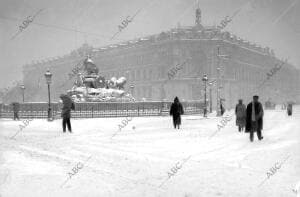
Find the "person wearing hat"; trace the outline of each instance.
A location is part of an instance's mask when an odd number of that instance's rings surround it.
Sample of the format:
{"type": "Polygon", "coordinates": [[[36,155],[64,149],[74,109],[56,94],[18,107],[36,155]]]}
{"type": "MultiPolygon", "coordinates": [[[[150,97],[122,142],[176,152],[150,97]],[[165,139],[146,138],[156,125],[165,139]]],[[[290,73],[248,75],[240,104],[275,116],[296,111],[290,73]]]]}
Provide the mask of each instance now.
{"type": "Polygon", "coordinates": [[[65,94],[61,94],[60,97],[60,98],[62,101],[63,105],[61,115],[62,119],[63,118],[62,122],[63,132],[66,132],[66,126],[68,127],[68,131],[71,133],[72,133],[71,122],[70,120],[71,116],[71,110],[75,110],[75,106],[73,101],[72,100],[69,96],[65,94]]]}
{"type": "Polygon", "coordinates": [[[262,133],[261,132],[263,128],[263,119],[264,113],[262,105],[258,100],[260,98],[256,95],[254,96],[253,97],[253,101],[251,102],[247,105],[246,114],[246,132],[250,132],[250,141],[253,142],[254,133],[256,130],[258,139],[261,140],[263,139],[262,133]]]}
{"type": "Polygon", "coordinates": [[[238,127],[239,132],[243,131],[244,128],[246,124],[246,107],[243,103],[243,100],[241,99],[239,99],[239,103],[236,105],[235,110],[236,120],[236,124],[238,127]]]}

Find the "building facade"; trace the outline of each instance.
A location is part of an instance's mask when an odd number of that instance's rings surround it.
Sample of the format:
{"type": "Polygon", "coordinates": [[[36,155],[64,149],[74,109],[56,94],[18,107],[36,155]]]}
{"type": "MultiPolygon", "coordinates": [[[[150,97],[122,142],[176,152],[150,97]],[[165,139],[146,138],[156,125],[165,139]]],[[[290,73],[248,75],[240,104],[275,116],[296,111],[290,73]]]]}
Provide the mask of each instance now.
{"type": "Polygon", "coordinates": [[[216,105],[218,90],[221,98],[225,99],[225,107],[229,108],[233,107],[239,98],[250,101],[253,94],[260,95],[262,102],[270,99],[278,103],[290,100],[299,101],[299,70],[288,63],[276,58],[273,51],[268,48],[263,48],[235,36],[228,32],[224,32],[215,27],[203,27],[197,19],[195,26],[174,28],[167,32],[100,48],[94,48],[85,44],[80,48],[65,56],[38,62],[24,66],[24,83],[26,87],[27,101],[47,101],[47,92],[44,75],[48,67],[53,74],[52,95],[52,100],[58,100],[59,94],[71,88],[75,78],[69,79],[68,75],[77,64],[85,59],[86,55],[90,55],[94,62],[98,66],[100,74],[106,78],[126,76],[127,80],[126,90],[133,93],[134,97],[141,100],[172,100],[176,95],[182,100],[203,100],[205,91],[204,84],[202,80],[203,75],[207,73],[209,85],[207,83],[207,98],[211,98],[213,107],[216,105]],[[168,74],[177,65],[182,67],[170,78],[168,74]],[[278,71],[270,76],[271,69],[285,62],[278,71]]]}

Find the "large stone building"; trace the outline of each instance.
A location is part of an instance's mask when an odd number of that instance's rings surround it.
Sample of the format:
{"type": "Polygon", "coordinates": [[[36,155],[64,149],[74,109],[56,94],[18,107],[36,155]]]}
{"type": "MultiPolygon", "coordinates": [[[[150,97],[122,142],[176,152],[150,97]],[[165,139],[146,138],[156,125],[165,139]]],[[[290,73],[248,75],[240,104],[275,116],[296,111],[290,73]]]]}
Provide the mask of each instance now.
{"type": "MultiPolygon", "coordinates": [[[[203,99],[204,89],[202,78],[205,73],[208,77],[208,81],[220,81],[212,83],[211,90],[213,106],[216,102],[217,84],[220,88],[220,96],[225,99],[225,106],[228,108],[233,106],[239,98],[249,101],[254,93],[260,95],[262,102],[270,98],[274,101],[281,102],[292,99],[299,101],[299,71],[287,62],[275,73],[271,77],[266,75],[280,62],[269,48],[264,48],[241,39],[214,26],[205,28],[201,24],[201,13],[197,8],[196,15],[196,25],[191,27],[177,27],[167,32],[100,48],[94,48],[85,44],[80,48],[65,56],[37,62],[24,66],[24,81],[26,88],[26,101],[47,101],[47,92],[44,75],[48,67],[53,74],[52,100],[58,100],[59,94],[71,88],[74,80],[67,77],[77,63],[85,59],[86,55],[90,55],[102,75],[106,78],[126,76],[127,80],[126,89],[133,92],[134,98],[150,100],[172,100],[176,95],[182,100],[196,100],[203,99]],[[178,70],[170,80],[167,73],[178,64],[182,64],[182,69],[178,70]],[[266,81],[261,87],[257,88],[265,79],[266,81]]],[[[209,99],[209,86],[207,90],[209,99]]]]}

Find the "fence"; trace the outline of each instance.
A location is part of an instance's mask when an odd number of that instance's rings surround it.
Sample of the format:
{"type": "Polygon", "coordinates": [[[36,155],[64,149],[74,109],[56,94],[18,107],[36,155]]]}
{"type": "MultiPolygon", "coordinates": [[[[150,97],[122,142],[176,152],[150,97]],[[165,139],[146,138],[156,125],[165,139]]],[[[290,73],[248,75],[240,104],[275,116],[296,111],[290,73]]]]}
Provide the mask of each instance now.
{"type": "MultiPolygon", "coordinates": [[[[96,103],[91,102],[89,103],[75,103],[75,110],[71,112],[73,118],[91,118],[114,117],[139,116],[164,116],[169,114],[171,102],[125,102],[119,103],[115,102],[105,103],[96,103]]],[[[19,117],[22,119],[29,118],[35,118],[33,119],[42,118],[47,118],[48,114],[48,103],[20,103],[19,117]]],[[[183,107],[186,114],[198,114],[203,113],[204,103],[197,101],[191,102],[182,102],[183,107]]],[[[0,118],[13,118],[13,112],[12,105],[2,104],[0,102],[0,118]]],[[[61,103],[51,103],[52,115],[55,119],[60,118],[62,105],[61,103]]]]}

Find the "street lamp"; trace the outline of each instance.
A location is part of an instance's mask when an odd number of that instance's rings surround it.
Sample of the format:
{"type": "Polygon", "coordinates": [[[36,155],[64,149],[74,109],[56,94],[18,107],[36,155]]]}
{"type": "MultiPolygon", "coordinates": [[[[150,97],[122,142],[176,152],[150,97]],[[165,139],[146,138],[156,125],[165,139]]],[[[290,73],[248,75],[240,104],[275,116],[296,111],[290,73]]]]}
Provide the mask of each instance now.
{"type": "Polygon", "coordinates": [[[206,93],[206,89],[208,78],[206,74],[205,73],[202,79],[202,80],[204,83],[204,93],[205,91],[204,96],[204,106],[205,104],[204,109],[204,117],[207,117],[207,108],[206,93]]]}
{"type": "Polygon", "coordinates": [[[217,116],[221,116],[220,105],[220,68],[217,68],[217,108],[216,113],[217,111],[217,116]]]}
{"type": "Polygon", "coordinates": [[[213,83],[211,80],[208,84],[210,88],[209,89],[209,110],[211,114],[212,112],[212,87],[213,83]]]}
{"type": "Polygon", "coordinates": [[[229,55],[223,54],[220,53],[220,46],[217,46],[217,55],[216,55],[218,60],[217,63],[217,108],[216,113],[217,111],[217,116],[221,116],[220,105],[221,104],[220,99],[220,79],[221,63],[221,59],[229,59],[230,57],[229,55]]]}
{"type": "Polygon", "coordinates": [[[48,97],[49,101],[48,102],[48,120],[49,122],[52,118],[51,110],[51,106],[50,101],[51,103],[50,98],[50,87],[52,75],[52,73],[50,73],[49,68],[45,74],[44,73],[46,80],[46,82],[48,86],[48,97]]]}
{"type": "Polygon", "coordinates": [[[131,92],[131,96],[133,96],[133,92],[134,86],[132,85],[130,85],[131,92]]]}
{"type": "Polygon", "coordinates": [[[24,104],[24,98],[25,86],[24,85],[20,85],[20,88],[22,92],[22,97],[23,99],[22,100],[24,104]]]}

